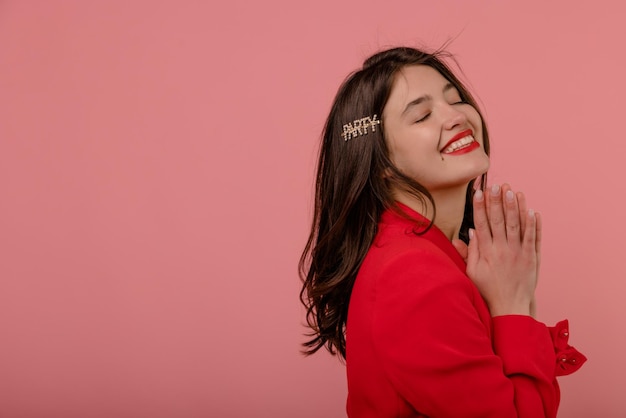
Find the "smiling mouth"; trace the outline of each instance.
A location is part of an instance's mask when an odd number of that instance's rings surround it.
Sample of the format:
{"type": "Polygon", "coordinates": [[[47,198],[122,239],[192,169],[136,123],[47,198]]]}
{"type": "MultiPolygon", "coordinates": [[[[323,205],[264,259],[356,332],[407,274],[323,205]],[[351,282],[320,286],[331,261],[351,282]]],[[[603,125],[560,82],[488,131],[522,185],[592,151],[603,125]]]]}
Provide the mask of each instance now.
{"type": "Polygon", "coordinates": [[[460,139],[455,141],[442,150],[442,153],[447,154],[452,153],[458,150],[466,148],[472,145],[475,141],[474,136],[470,134],[460,139]]]}

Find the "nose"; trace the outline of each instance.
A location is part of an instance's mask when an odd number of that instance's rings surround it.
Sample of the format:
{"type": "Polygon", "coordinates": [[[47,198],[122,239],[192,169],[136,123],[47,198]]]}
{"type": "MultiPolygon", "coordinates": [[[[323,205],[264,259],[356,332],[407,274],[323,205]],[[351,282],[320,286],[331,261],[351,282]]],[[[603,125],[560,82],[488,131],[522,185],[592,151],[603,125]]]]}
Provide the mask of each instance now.
{"type": "Polygon", "coordinates": [[[447,130],[451,130],[459,126],[463,125],[467,122],[467,118],[466,114],[453,105],[447,105],[446,110],[444,122],[444,128],[447,130]]]}

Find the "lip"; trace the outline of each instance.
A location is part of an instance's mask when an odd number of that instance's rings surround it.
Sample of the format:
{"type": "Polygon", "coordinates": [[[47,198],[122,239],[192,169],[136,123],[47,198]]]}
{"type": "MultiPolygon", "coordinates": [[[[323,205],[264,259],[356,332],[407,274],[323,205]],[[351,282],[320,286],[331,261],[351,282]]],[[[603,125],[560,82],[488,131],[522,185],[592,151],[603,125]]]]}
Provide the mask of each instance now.
{"type": "Polygon", "coordinates": [[[462,148],[456,150],[452,152],[445,154],[448,155],[458,155],[468,153],[480,147],[480,145],[477,141],[473,141],[473,142],[466,146],[462,148]]]}
{"type": "Polygon", "coordinates": [[[470,128],[466,130],[462,131],[457,134],[450,139],[440,150],[440,152],[442,152],[450,145],[454,142],[469,135],[473,136],[473,132],[470,128]]]}

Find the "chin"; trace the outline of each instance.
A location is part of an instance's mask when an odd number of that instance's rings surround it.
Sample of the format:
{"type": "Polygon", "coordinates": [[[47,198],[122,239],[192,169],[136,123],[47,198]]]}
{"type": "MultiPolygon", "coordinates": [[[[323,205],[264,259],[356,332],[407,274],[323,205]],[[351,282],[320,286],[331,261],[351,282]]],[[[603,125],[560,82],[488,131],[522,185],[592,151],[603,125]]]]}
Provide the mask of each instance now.
{"type": "Polygon", "coordinates": [[[489,158],[485,155],[485,159],[481,162],[477,162],[473,168],[474,175],[472,179],[487,173],[488,170],[490,166],[490,162],[489,158]]]}
{"type": "Polygon", "coordinates": [[[482,168],[479,170],[473,170],[466,176],[457,184],[460,185],[467,186],[471,181],[487,173],[489,167],[487,166],[482,168]]]}

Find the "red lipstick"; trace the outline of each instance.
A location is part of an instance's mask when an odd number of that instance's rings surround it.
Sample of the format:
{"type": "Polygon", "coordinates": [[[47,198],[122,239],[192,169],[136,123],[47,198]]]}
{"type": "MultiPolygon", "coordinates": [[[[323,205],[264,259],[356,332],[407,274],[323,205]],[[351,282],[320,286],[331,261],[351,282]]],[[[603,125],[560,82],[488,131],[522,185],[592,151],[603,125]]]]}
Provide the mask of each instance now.
{"type": "Polygon", "coordinates": [[[473,142],[466,146],[449,153],[446,153],[446,155],[455,155],[464,154],[472,151],[480,147],[480,145],[477,141],[473,141],[473,142]]]}
{"type": "MultiPolygon", "coordinates": [[[[450,139],[441,149],[440,152],[442,152],[450,145],[454,142],[469,135],[473,135],[473,134],[472,130],[468,129],[463,131],[462,131],[457,134],[450,139]]],[[[471,148],[471,146],[470,146],[466,148],[471,148]]]]}

